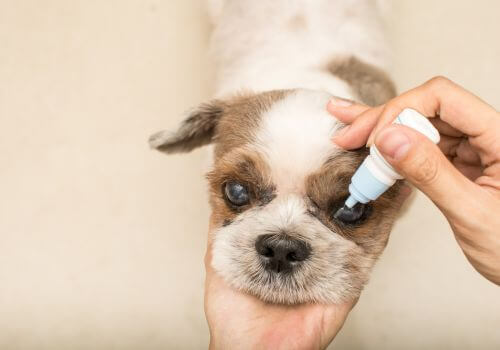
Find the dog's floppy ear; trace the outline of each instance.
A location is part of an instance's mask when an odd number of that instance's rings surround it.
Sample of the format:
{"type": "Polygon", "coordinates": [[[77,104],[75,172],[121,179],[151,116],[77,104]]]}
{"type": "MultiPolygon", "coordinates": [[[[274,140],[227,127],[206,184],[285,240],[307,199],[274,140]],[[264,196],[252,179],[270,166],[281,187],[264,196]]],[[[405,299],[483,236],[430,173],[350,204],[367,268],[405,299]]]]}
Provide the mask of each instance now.
{"type": "Polygon", "coordinates": [[[198,147],[203,146],[212,142],[214,137],[216,126],[224,112],[224,103],[218,99],[202,104],[189,113],[188,117],[184,120],[176,132],[161,131],[152,135],[149,139],[149,143],[151,147],[163,152],[168,153],[188,152],[198,147]]]}

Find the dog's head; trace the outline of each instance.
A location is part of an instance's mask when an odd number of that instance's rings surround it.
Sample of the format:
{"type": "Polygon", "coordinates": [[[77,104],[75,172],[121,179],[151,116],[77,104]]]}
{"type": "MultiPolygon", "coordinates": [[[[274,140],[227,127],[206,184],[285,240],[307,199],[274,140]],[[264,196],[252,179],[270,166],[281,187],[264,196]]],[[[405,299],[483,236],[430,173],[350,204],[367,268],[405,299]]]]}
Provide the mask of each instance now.
{"type": "Polygon", "coordinates": [[[216,100],[202,105],[191,113],[176,133],[159,132],[151,137],[150,146],[167,153],[185,151],[214,142],[214,164],[207,176],[210,186],[210,198],[215,224],[213,235],[213,267],[230,284],[267,302],[290,304],[308,302],[320,302],[333,303],[357,297],[367,281],[373,264],[386,245],[391,227],[400,204],[399,185],[394,186],[377,200],[367,205],[357,205],[353,210],[334,216],[347,197],[350,178],[368,153],[366,149],[346,151],[333,144],[332,138],[343,125],[325,111],[329,95],[321,92],[305,90],[286,90],[235,97],[230,100],[216,100]]]}

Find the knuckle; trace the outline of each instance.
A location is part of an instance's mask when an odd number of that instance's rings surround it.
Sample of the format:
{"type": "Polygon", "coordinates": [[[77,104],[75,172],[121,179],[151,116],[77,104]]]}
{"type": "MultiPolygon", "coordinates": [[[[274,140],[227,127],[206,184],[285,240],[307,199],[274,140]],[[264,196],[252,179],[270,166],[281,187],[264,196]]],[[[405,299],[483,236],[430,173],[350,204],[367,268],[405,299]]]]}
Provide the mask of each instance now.
{"type": "Polygon", "coordinates": [[[384,113],[390,113],[394,111],[399,109],[399,102],[397,98],[395,98],[386,103],[384,107],[384,113]]]}
{"type": "Polygon", "coordinates": [[[393,111],[401,109],[401,108],[404,104],[404,99],[402,95],[401,95],[394,98],[387,102],[384,106],[384,110],[387,111],[393,111]]]}
{"type": "Polygon", "coordinates": [[[432,78],[426,83],[429,85],[436,88],[448,86],[453,85],[452,81],[446,77],[442,76],[436,76],[432,78]]]}
{"type": "Polygon", "coordinates": [[[400,98],[394,98],[385,104],[381,115],[383,116],[382,121],[385,124],[391,122],[404,108],[404,101],[401,101],[400,98]]]}

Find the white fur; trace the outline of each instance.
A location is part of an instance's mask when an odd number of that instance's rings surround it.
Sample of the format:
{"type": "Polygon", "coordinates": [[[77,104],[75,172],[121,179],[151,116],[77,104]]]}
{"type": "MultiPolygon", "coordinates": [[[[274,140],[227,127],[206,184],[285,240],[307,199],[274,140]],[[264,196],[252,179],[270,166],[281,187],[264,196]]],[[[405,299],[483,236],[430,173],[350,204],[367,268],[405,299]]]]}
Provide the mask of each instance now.
{"type": "Polygon", "coordinates": [[[292,192],[302,193],[305,179],[312,173],[320,168],[328,158],[340,150],[332,141],[332,137],[341,124],[326,111],[326,104],[331,96],[326,93],[308,90],[299,90],[292,93],[272,106],[270,110],[262,115],[254,146],[260,154],[264,155],[272,173],[273,183],[277,185],[278,194],[292,192]]]}
{"type": "Polygon", "coordinates": [[[327,91],[332,94],[343,97],[352,98],[348,86],[341,80],[328,73],[325,67],[332,59],[347,55],[354,55],[365,62],[384,68],[388,51],[384,41],[381,17],[380,1],[368,0],[259,0],[255,1],[243,0],[210,0],[211,11],[216,24],[212,38],[211,50],[216,66],[216,96],[221,97],[232,94],[240,90],[249,90],[257,92],[276,89],[303,88],[327,91]]]}
{"type": "Polygon", "coordinates": [[[232,224],[218,229],[214,234],[213,257],[212,264],[216,271],[235,287],[251,293],[268,302],[290,304],[308,302],[336,303],[344,301],[359,293],[363,286],[373,262],[373,258],[368,256],[358,259],[357,267],[360,275],[355,278],[344,270],[343,263],[353,254],[362,255],[362,249],[353,242],[331,231],[315,218],[307,214],[307,206],[302,196],[290,194],[283,195],[264,207],[256,207],[241,214],[232,224]],[[286,231],[288,236],[307,242],[312,247],[313,255],[292,275],[283,275],[271,273],[265,270],[260,262],[259,256],[255,248],[255,240],[262,233],[278,234],[286,231]]]}

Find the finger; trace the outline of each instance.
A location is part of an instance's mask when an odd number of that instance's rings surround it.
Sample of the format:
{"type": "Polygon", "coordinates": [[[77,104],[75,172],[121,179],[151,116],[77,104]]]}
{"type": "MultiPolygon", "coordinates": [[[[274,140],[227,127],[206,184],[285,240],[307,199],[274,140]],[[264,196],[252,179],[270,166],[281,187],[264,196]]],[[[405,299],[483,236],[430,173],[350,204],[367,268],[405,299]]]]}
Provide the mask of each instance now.
{"type": "Polygon", "coordinates": [[[334,142],[341,147],[347,149],[354,149],[366,145],[369,134],[377,122],[378,117],[384,106],[380,106],[374,108],[368,109],[357,117],[355,119],[348,127],[346,127],[334,136],[334,142]]]}
{"type": "Polygon", "coordinates": [[[367,142],[367,146],[372,146],[375,136],[381,129],[390,124],[393,123],[394,119],[398,116],[405,107],[399,106],[396,102],[391,102],[386,104],[381,112],[375,125],[369,134],[367,142]]]}
{"type": "Polygon", "coordinates": [[[445,214],[454,217],[460,217],[463,213],[468,202],[469,197],[476,192],[475,184],[461,174],[446,158],[436,145],[423,135],[407,127],[399,125],[390,125],[383,129],[376,137],[375,144],[386,160],[411,183],[429,197],[445,214]]]}
{"type": "Polygon", "coordinates": [[[469,139],[462,138],[461,141],[456,149],[456,155],[459,160],[464,163],[466,163],[472,165],[479,165],[481,164],[481,160],[478,153],[473,149],[468,140],[469,139]]]}
{"type": "MultiPolygon", "coordinates": [[[[498,158],[500,151],[500,139],[494,134],[500,127],[500,113],[473,94],[447,79],[442,77],[436,77],[420,86],[408,91],[388,102],[378,117],[379,120],[369,124],[371,128],[370,133],[366,138],[368,146],[372,143],[375,136],[380,130],[388,124],[405,108],[412,108],[429,117],[439,116],[441,120],[460,132],[472,138],[473,145],[484,154],[482,158],[483,163],[487,164],[498,158]]],[[[365,138],[366,124],[360,121],[361,132],[357,127],[347,129],[336,141],[340,146],[344,145],[349,148],[354,145],[361,146],[359,141],[365,138]],[[349,141],[352,132],[355,140],[349,141]]],[[[356,122],[361,118],[357,117],[356,122]]]]}
{"type": "Polygon", "coordinates": [[[476,151],[469,143],[468,139],[461,137],[460,138],[447,136],[442,135],[438,146],[441,150],[445,156],[450,157],[450,161],[456,159],[465,164],[476,166],[481,166],[481,160],[478,153],[476,151]]]}
{"type": "Polygon", "coordinates": [[[380,121],[374,129],[368,142],[373,141],[373,136],[405,108],[412,108],[429,117],[439,116],[441,120],[460,132],[474,139],[474,144],[483,152],[493,158],[500,147],[498,137],[493,150],[491,140],[495,138],[495,133],[500,127],[500,114],[492,107],[471,93],[446,78],[436,77],[420,86],[408,91],[388,102],[385,111],[380,117],[380,121]]]}
{"type": "MultiPolygon", "coordinates": [[[[475,184],[476,183],[482,187],[489,191],[489,193],[498,199],[500,199],[500,177],[498,176],[491,176],[488,174],[483,174],[475,180],[475,184]]],[[[498,170],[492,170],[496,173],[494,174],[499,174],[498,170]]]]}
{"type": "Polygon", "coordinates": [[[438,147],[440,148],[444,155],[454,157],[456,156],[456,150],[462,139],[463,138],[452,137],[444,135],[440,135],[440,142],[438,143],[438,147]]]}
{"type": "Polygon", "coordinates": [[[464,134],[439,118],[429,118],[430,121],[433,125],[439,132],[441,135],[445,135],[455,137],[462,137],[465,135],[464,134]]]}
{"type": "Polygon", "coordinates": [[[356,102],[350,100],[342,99],[337,97],[333,97],[327,104],[327,108],[328,112],[334,116],[342,122],[348,124],[352,123],[356,117],[368,109],[370,108],[365,105],[356,103],[356,102]]]}
{"type": "Polygon", "coordinates": [[[499,116],[496,110],[478,97],[450,80],[442,77],[436,77],[425,83],[422,90],[425,90],[424,94],[431,98],[425,102],[425,108],[433,109],[440,116],[441,120],[447,123],[455,129],[469,136],[478,136],[487,133],[491,128],[494,122],[498,122],[499,116]]]}

